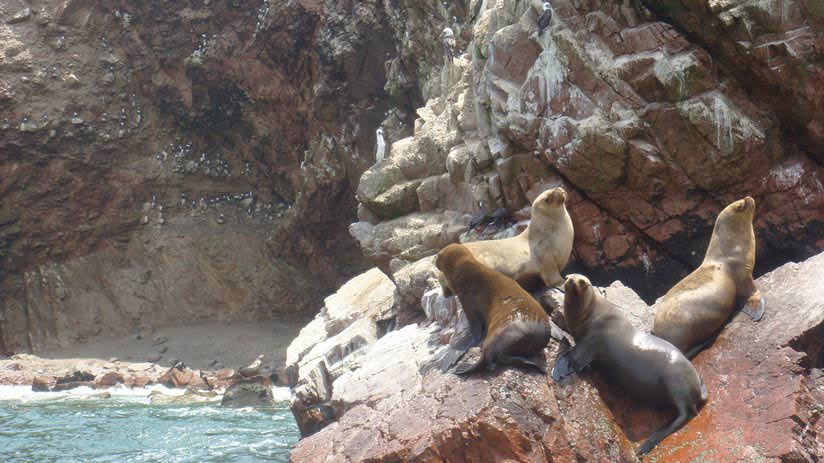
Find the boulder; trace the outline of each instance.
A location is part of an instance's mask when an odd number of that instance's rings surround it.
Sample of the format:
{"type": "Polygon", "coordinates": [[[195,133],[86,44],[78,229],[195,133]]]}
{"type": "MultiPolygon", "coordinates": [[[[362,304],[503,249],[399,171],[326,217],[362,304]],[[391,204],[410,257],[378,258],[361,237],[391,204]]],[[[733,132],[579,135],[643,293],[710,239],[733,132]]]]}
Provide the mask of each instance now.
{"type": "Polygon", "coordinates": [[[122,374],[118,372],[114,371],[110,371],[97,376],[94,381],[93,386],[95,388],[103,388],[112,387],[125,382],[125,380],[122,374]]]}
{"type": "Polygon", "coordinates": [[[244,379],[230,386],[226,391],[221,402],[221,407],[270,407],[274,405],[274,399],[271,387],[258,380],[252,379],[244,379]]]}
{"type": "Polygon", "coordinates": [[[189,369],[185,367],[172,367],[155,381],[159,384],[162,384],[171,388],[187,388],[189,387],[203,389],[210,389],[209,385],[202,377],[200,372],[189,369]]]}

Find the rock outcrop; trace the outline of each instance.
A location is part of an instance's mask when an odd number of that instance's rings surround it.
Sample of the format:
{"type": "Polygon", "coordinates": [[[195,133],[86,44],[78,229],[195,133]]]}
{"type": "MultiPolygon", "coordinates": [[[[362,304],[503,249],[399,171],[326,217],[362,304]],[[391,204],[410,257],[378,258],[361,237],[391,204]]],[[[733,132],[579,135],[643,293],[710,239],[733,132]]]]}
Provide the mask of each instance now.
{"type": "MultiPolygon", "coordinates": [[[[445,326],[430,317],[456,318],[457,307],[435,297],[435,302],[428,303],[430,318],[390,332],[361,350],[356,368],[337,368],[335,376],[327,375],[324,386],[329,398],[304,416],[321,417],[292,451],[292,462],[375,461],[588,461],[635,462],[634,446],[670,418],[669,412],[640,403],[593,372],[586,372],[561,385],[535,372],[506,367],[464,378],[434,370],[420,372],[443,346],[441,341],[445,326]]],[[[824,363],[821,351],[824,340],[824,297],[819,288],[824,274],[824,253],[803,262],[787,264],[755,281],[768,301],[766,317],[757,324],[744,315],[735,316],[712,346],[693,360],[709,391],[709,401],[685,427],[662,442],[644,462],[713,461],[816,462],[824,455],[824,430],[820,416],[824,408],[824,363]]],[[[653,311],[629,289],[618,283],[601,290],[606,298],[621,306],[635,325],[648,331],[653,311]]],[[[545,353],[550,366],[563,347],[553,340],[545,353]]],[[[303,409],[293,408],[300,422],[303,409]]]]}
{"type": "MultiPolygon", "coordinates": [[[[762,96],[763,90],[784,85],[796,100],[819,65],[811,37],[823,31],[813,9],[786,2],[793,12],[780,27],[776,45],[771,42],[778,16],[762,16],[763,5],[748,9],[749,2],[729,2],[710,7],[700,3],[657,2],[651,11],[639,3],[552,1],[555,14],[547,32],[538,39],[536,22],[541,2],[485,1],[475,22],[461,25],[471,33],[464,55],[443,66],[430,99],[418,111],[413,134],[392,143],[387,158],[366,170],[358,186],[360,221],[349,227],[367,257],[396,279],[400,267],[434,253],[449,242],[474,239],[466,230],[471,216],[504,207],[515,221],[536,195],[550,186],[563,185],[570,194],[569,209],[576,231],[573,266],[603,283],[619,278],[637,290],[648,303],[701,261],[716,214],[731,201],[749,194],[757,200],[758,275],[788,261],[812,256],[824,246],[824,170],[815,144],[795,135],[800,131],[814,132],[816,97],[804,103],[804,115],[790,115],[795,99],[786,99],[780,106],[762,96]],[[726,52],[742,44],[747,33],[759,36],[759,57],[736,53],[735,59],[760,62],[769,49],[789,50],[784,71],[762,78],[774,87],[755,84],[746,67],[730,73],[726,52]],[[709,18],[696,20],[710,11],[736,27],[735,34],[713,39],[713,48],[666,21],[669,13],[699,29],[709,18]]],[[[760,63],[759,75],[770,72],[760,63]]],[[[708,27],[698,36],[709,38],[708,27]]]]}

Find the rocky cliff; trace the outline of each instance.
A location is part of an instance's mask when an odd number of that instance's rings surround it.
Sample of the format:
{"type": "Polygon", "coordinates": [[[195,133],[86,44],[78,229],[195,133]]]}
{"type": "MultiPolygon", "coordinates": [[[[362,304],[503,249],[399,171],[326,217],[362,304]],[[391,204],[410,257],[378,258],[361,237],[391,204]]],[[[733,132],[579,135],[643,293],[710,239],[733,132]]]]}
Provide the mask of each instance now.
{"type": "MultiPolygon", "coordinates": [[[[647,461],[817,461],[822,458],[820,361],[822,302],[815,292],[822,275],[820,252],[824,249],[824,173],[817,144],[818,94],[813,83],[821,62],[819,12],[811,2],[633,2],[551,1],[555,16],[544,36],[537,37],[538,1],[470,1],[472,21],[459,17],[441,23],[455,28],[461,55],[442,65],[425,91],[411,134],[395,131],[391,120],[383,124],[391,142],[386,158],[364,172],[357,187],[358,221],[349,228],[367,256],[383,273],[372,270],[348,282],[290,346],[288,362],[294,384],[293,410],[305,437],[292,454],[293,461],[636,461],[631,447],[666,421],[668,415],[632,401],[593,374],[560,386],[541,376],[507,368],[465,380],[424,368],[455,333],[467,329],[454,300],[441,298],[432,274],[432,255],[449,242],[512,236],[529,219],[529,202],[547,187],[562,185],[570,194],[568,205],[576,230],[573,262],[566,269],[583,272],[604,286],[620,278],[604,292],[627,309],[637,326],[650,329],[650,303],[702,260],[716,214],[728,203],[749,194],[756,199],[757,283],[768,298],[768,319],[759,325],[737,317],[713,346],[694,361],[712,396],[699,417],[656,449],[647,461]],[[469,227],[472,221],[484,220],[493,224],[469,227]]],[[[557,292],[536,293],[550,311],[559,305],[557,292]]],[[[563,347],[554,340],[546,351],[550,363],[563,347]]]]}
{"type": "Polygon", "coordinates": [[[51,345],[86,341],[102,334],[123,333],[143,323],[168,324],[207,320],[258,319],[314,311],[324,295],[364,268],[366,262],[346,227],[355,220],[355,188],[361,173],[373,163],[374,130],[387,117],[399,127],[411,124],[439,55],[430,41],[447,11],[437,2],[398,2],[388,5],[361,2],[237,0],[168,2],[164,1],[12,0],[0,3],[0,351],[37,351],[51,345]],[[395,28],[412,16],[409,27],[395,28]]]}

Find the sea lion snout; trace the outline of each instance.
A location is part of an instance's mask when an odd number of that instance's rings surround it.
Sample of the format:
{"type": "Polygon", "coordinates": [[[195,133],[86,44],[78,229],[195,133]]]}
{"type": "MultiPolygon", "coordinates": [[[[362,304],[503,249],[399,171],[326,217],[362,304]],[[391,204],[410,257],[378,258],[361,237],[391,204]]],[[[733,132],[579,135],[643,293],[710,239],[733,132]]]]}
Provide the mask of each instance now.
{"type": "Polygon", "coordinates": [[[581,294],[591,285],[589,281],[585,276],[578,274],[569,274],[565,280],[564,289],[567,294],[581,294]]]}
{"type": "Polygon", "coordinates": [[[734,210],[737,212],[748,212],[746,211],[754,212],[755,208],[755,202],[753,198],[749,196],[746,197],[739,200],[734,203],[734,210]]]}

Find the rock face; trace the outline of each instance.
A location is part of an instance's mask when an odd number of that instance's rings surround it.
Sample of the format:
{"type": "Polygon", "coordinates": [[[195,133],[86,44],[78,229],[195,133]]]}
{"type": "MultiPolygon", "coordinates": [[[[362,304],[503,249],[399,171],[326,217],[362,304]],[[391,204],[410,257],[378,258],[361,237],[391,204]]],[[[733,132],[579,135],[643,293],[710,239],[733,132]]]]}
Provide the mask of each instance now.
{"type": "MultiPolygon", "coordinates": [[[[325,425],[300,441],[290,457],[294,462],[373,461],[620,461],[635,462],[634,447],[671,418],[671,412],[640,403],[593,372],[586,372],[561,385],[537,373],[507,367],[464,378],[434,370],[421,374],[421,370],[441,348],[445,324],[431,319],[391,331],[366,348],[356,368],[338,369],[335,378],[326,377],[325,425]]],[[[736,316],[713,345],[693,360],[709,391],[709,401],[685,427],[662,442],[644,462],[713,461],[816,462],[824,455],[824,429],[819,415],[824,411],[824,378],[821,348],[824,343],[824,298],[819,288],[824,274],[824,253],[799,264],[789,263],[755,281],[768,299],[767,316],[757,324],[744,315],[736,316]]],[[[647,330],[651,325],[653,311],[628,288],[619,283],[600,289],[608,299],[620,305],[635,326],[647,330]]],[[[562,347],[553,340],[545,353],[550,367],[562,347]]],[[[432,315],[457,309],[437,301],[429,304],[432,315]]]]}
{"type": "Polygon", "coordinates": [[[28,5],[0,1],[0,353],[31,351],[125,333],[148,321],[160,326],[195,320],[250,320],[287,316],[317,308],[325,294],[368,266],[346,228],[356,217],[355,189],[362,172],[371,164],[375,129],[389,112],[398,133],[411,126],[438,54],[427,45],[441,29],[437,17],[466,12],[449,12],[437,1],[363,4],[354,9],[335,1],[206,2],[43,0],[28,5]],[[402,26],[410,17],[418,18],[412,31],[402,26]]]}
{"type": "Polygon", "coordinates": [[[772,3],[749,7],[750,2],[656,2],[651,12],[641,2],[552,1],[555,14],[547,32],[538,39],[536,22],[542,2],[484,1],[475,23],[462,23],[469,42],[462,57],[442,66],[438,90],[417,112],[414,133],[391,144],[387,159],[369,168],[362,176],[357,193],[362,213],[350,229],[369,259],[394,276],[404,264],[432,254],[451,241],[472,239],[466,232],[470,216],[503,207],[515,217],[545,188],[562,184],[570,194],[568,205],[576,230],[573,266],[604,284],[619,277],[650,301],[701,262],[716,214],[729,202],[750,194],[758,201],[755,225],[758,247],[758,275],[792,259],[808,258],[824,246],[824,172],[814,136],[818,97],[807,82],[818,72],[818,52],[811,37],[822,30],[814,8],[787,1],[784,7],[794,10],[784,22],[772,3]],[[671,17],[703,42],[665,22],[671,17]],[[810,99],[795,105],[805,91],[810,99]],[[798,138],[796,132],[809,132],[811,136],[798,138]],[[715,26],[701,29],[706,21],[715,26]]]}

